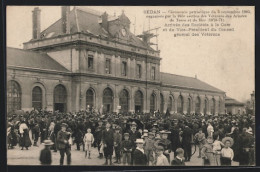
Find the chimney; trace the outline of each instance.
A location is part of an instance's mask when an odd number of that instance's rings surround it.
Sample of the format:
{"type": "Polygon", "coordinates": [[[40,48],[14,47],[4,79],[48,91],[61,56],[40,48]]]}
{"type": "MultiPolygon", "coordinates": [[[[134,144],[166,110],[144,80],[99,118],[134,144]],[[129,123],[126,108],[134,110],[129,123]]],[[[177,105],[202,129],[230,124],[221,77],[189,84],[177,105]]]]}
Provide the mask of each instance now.
{"type": "Polygon", "coordinates": [[[108,15],[105,11],[101,16],[102,22],[101,26],[107,31],[108,31],[108,15]]]}
{"type": "Polygon", "coordinates": [[[32,12],[32,18],[33,30],[33,34],[32,32],[33,36],[33,39],[39,39],[40,37],[41,28],[39,27],[41,27],[40,23],[40,19],[41,9],[40,11],[39,7],[35,7],[33,11],[32,12]]]}
{"type": "Polygon", "coordinates": [[[69,34],[70,32],[70,22],[69,18],[70,6],[63,6],[61,7],[61,11],[62,15],[61,13],[62,28],[62,32],[65,34],[69,34]]]}

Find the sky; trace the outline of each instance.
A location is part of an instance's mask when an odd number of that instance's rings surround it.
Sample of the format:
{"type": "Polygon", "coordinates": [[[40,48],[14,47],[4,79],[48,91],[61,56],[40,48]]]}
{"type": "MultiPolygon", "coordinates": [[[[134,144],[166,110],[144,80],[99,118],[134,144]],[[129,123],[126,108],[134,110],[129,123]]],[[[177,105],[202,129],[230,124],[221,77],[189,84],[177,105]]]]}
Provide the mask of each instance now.
{"type": "MultiPolygon", "coordinates": [[[[93,9],[102,12],[106,12],[110,15],[114,15],[119,16],[123,9],[126,16],[130,19],[131,23],[130,29],[132,33],[140,34],[145,30],[161,27],[158,31],[158,44],[162,60],[160,71],[164,72],[193,77],[197,76],[198,79],[224,91],[227,96],[231,97],[243,102],[250,98],[250,95],[255,88],[255,75],[254,50],[255,46],[254,41],[254,7],[225,7],[225,9],[248,9],[252,10],[251,14],[247,18],[235,19],[229,21],[235,28],[234,32],[221,33],[221,37],[174,37],[172,32],[163,32],[162,27],[167,21],[163,19],[150,19],[150,21],[145,17],[144,10],[186,10],[215,9],[221,7],[172,7],[168,6],[163,7],[135,6],[136,7],[124,6],[117,7],[109,6],[100,6],[98,7],[92,6],[87,8],[93,9]]],[[[7,9],[6,27],[7,45],[9,47],[23,48],[23,42],[29,41],[32,37],[32,11],[35,6],[9,6],[7,9]]],[[[41,30],[45,29],[56,21],[61,17],[61,7],[57,6],[39,6],[41,10],[41,30]]],[[[157,40],[151,39],[155,42],[157,40]]]]}

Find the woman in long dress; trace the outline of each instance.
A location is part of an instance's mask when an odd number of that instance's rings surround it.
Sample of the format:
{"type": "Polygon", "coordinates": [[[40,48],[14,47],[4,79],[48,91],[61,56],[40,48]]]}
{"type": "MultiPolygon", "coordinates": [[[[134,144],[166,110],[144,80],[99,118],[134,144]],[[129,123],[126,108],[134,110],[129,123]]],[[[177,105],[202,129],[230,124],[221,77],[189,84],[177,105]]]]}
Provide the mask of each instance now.
{"type": "Polygon", "coordinates": [[[21,149],[22,151],[25,146],[26,150],[28,150],[28,146],[29,148],[32,144],[31,141],[29,137],[29,131],[28,127],[25,122],[26,121],[22,121],[19,127],[20,137],[20,146],[23,148],[21,149]]]}

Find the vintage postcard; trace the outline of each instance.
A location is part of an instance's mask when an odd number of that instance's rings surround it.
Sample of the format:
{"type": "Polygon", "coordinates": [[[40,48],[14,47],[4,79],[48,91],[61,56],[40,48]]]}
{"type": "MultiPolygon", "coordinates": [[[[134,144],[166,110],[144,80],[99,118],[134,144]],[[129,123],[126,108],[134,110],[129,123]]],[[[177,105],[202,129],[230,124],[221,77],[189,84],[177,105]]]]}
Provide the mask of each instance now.
{"type": "Polygon", "coordinates": [[[6,31],[7,45],[6,49],[7,127],[7,165],[33,165],[132,166],[255,166],[255,160],[255,56],[255,6],[7,6],[6,23],[6,31]]]}

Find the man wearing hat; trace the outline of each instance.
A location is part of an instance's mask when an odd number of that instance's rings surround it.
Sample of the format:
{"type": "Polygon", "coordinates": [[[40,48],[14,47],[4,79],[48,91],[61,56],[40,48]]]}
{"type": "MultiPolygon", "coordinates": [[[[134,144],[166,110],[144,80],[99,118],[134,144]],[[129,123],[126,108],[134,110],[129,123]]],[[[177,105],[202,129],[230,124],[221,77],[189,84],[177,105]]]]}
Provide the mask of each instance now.
{"type": "Polygon", "coordinates": [[[51,151],[50,150],[50,146],[54,144],[51,140],[45,140],[43,144],[45,145],[45,148],[41,150],[40,154],[40,158],[39,159],[42,165],[51,165],[52,161],[51,151]]]}
{"type": "Polygon", "coordinates": [[[108,158],[110,162],[110,165],[112,165],[112,158],[113,150],[114,138],[114,134],[112,129],[111,128],[111,124],[108,122],[107,121],[106,128],[103,132],[102,137],[102,143],[104,146],[104,153],[106,160],[104,164],[104,165],[108,165],[108,158]]]}
{"type": "Polygon", "coordinates": [[[70,134],[66,132],[67,126],[69,126],[65,123],[62,123],[61,125],[61,129],[58,133],[57,136],[57,140],[58,146],[60,153],[60,165],[63,165],[64,159],[64,155],[66,152],[67,160],[67,164],[70,165],[71,161],[71,155],[69,143],[70,134]]]}
{"type": "Polygon", "coordinates": [[[120,132],[120,128],[119,126],[115,128],[114,137],[114,145],[116,157],[116,161],[113,163],[117,163],[119,164],[121,163],[121,159],[120,155],[122,140],[122,136],[120,132]]]}
{"type": "MultiPolygon", "coordinates": [[[[131,125],[131,127],[128,133],[129,133],[129,138],[131,142],[132,140],[132,144],[135,145],[135,143],[136,139],[142,138],[141,137],[141,133],[136,130],[137,126],[138,125],[134,122],[132,122],[131,125]]],[[[131,163],[133,166],[133,155],[135,148],[135,146],[133,148],[131,158],[132,156],[131,163]]]]}
{"type": "Polygon", "coordinates": [[[137,147],[136,148],[133,154],[133,165],[136,166],[146,166],[147,164],[147,158],[144,152],[143,146],[144,142],[143,139],[136,139],[136,141],[135,142],[137,147]]]}
{"type": "Polygon", "coordinates": [[[133,142],[129,140],[129,133],[124,133],[124,141],[123,139],[122,144],[123,160],[123,164],[124,166],[127,162],[129,166],[131,163],[131,156],[132,150],[134,146],[132,143],[133,142]]]}

